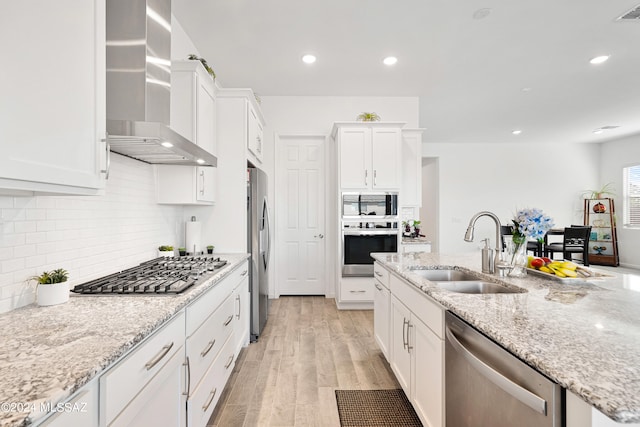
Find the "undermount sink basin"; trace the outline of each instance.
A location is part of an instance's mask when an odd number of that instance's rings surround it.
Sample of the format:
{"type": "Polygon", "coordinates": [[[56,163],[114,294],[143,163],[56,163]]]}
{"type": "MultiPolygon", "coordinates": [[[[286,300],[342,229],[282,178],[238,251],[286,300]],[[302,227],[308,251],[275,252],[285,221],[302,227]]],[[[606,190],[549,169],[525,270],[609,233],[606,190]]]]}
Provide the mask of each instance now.
{"type": "Polygon", "coordinates": [[[446,269],[413,269],[412,273],[416,274],[430,281],[438,282],[453,281],[479,281],[478,277],[472,274],[462,271],[458,270],[446,269]]]}
{"type": "Polygon", "coordinates": [[[439,287],[452,292],[472,294],[484,294],[507,293],[520,293],[525,292],[525,290],[517,288],[508,287],[493,283],[476,280],[472,281],[449,281],[435,282],[439,287]]]}

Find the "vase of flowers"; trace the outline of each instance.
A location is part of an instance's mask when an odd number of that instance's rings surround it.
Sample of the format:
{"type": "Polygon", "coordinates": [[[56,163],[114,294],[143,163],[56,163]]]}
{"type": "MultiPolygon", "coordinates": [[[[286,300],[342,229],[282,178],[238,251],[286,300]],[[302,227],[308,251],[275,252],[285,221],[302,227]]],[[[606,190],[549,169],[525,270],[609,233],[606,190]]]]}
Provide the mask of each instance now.
{"type": "Polygon", "coordinates": [[[512,240],[505,243],[508,255],[507,259],[510,266],[508,276],[513,277],[522,277],[526,276],[527,259],[527,241],[532,240],[543,241],[545,235],[554,225],[553,220],[539,209],[532,208],[519,210],[512,222],[512,240]]]}

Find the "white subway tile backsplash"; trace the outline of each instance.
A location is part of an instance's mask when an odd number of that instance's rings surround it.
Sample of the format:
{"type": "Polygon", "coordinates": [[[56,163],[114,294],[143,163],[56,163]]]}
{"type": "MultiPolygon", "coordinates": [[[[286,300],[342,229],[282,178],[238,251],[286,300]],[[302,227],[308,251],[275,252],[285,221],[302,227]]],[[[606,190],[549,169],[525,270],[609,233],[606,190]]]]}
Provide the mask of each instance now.
{"type": "Polygon", "coordinates": [[[156,247],[161,244],[172,244],[178,247],[182,242],[183,207],[178,206],[158,205],[155,201],[155,180],[152,166],[114,154],[112,154],[111,173],[104,196],[72,196],[0,197],[0,313],[34,302],[36,288],[29,278],[44,271],[56,268],[66,268],[70,274],[69,284],[79,283],[136,265],[156,256],[156,247]]]}

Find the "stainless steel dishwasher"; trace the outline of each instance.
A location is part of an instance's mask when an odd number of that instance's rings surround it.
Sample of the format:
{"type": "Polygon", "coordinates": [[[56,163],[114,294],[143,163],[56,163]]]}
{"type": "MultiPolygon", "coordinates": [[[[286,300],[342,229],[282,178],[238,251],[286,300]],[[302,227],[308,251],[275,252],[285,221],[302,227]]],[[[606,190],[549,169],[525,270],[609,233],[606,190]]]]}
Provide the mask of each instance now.
{"type": "Polygon", "coordinates": [[[564,423],[564,391],[560,386],[524,363],[459,318],[447,311],[446,316],[445,374],[446,394],[446,427],[538,427],[545,426],[561,427],[564,423]]]}

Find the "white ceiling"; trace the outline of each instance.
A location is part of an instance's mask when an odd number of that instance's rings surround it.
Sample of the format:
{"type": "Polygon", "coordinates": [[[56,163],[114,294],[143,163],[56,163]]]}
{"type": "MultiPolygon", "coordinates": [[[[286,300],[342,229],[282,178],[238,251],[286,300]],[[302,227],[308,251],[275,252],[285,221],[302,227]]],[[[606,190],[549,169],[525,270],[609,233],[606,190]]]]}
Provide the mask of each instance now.
{"type": "Polygon", "coordinates": [[[173,12],[202,55],[214,69],[221,84],[226,87],[251,87],[258,95],[420,96],[420,126],[427,128],[424,140],[438,142],[599,142],[640,132],[640,20],[619,22],[616,18],[638,5],[639,0],[322,0],[173,0],[173,12]],[[310,67],[299,60],[304,53],[313,53],[319,59],[310,67]],[[611,55],[610,59],[602,65],[591,65],[588,60],[599,55],[611,55]],[[391,54],[400,60],[394,67],[383,66],[382,59],[391,54]],[[473,19],[474,12],[489,7],[490,14],[482,19],[473,19]],[[592,130],[604,126],[621,126],[596,136],[592,130]],[[522,129],[522,135],[511,135],[513,129],[522,129]]]}

